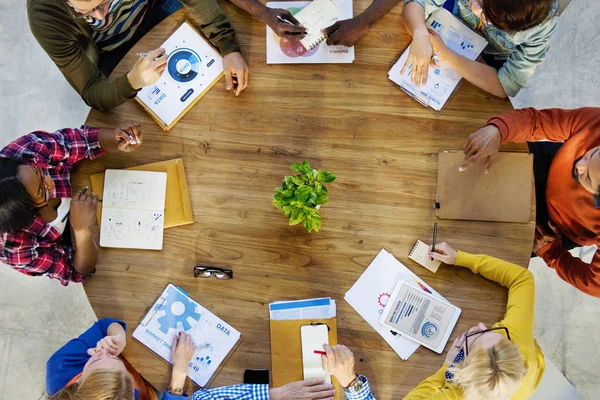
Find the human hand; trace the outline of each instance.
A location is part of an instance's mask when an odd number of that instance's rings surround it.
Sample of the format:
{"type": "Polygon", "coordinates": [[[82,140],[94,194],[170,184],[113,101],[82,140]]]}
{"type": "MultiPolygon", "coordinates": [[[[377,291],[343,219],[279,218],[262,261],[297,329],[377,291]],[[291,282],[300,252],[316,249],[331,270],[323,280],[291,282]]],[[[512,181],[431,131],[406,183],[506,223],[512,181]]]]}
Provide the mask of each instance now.
{"type": "Polygon", "coordinates": [[[90,348],[87,352],[90,356],[99,351],[105,349],[113,356],[117,356],[121,354],[126,344],[126,336],[123,334],[121,335],[106,336],[99,341],[97,343],[95,348],[90,348]]]}
{"type": "Polygon", "coordinates": [[[442,262],[448,265],[455,265],[457,258],[457,251],[451,247],[445,242],[442,242],[436,245],[435,251],[431,252],[431,245],[428,252],[429,256],[442,262]]]}
{"type": "Polygon", "coordinates": [[[70,224],[75,232],[89,229],[93,224],[96,218],[98,200],[98,196],[92,192],[84,193],[80,189],[73,197],[70,206],[70,224]]]}
{"type": "Polygon", "coordinates": [[[354,369],[355,365],[354,356],[351,350],[347,347],[343,345],[330,346],[324,343],[323,348],[327,354],[321,356],[322,368],[327,372],[335,377],[343,387],[348,387],[349,385],[357,376],[354,369]]]}
{"type": "Polygon", "coordinates": [[[271,388],[269,391],[269,396],[270,400],[314,400],[318,399],[333,400],[334,398],[335,390],[331,384],[325,382],[325,378],[311,378],[301,381],[293,382],[278,388],[271,388]]]}
{"type": "Polygon", "coordinates": [[[248,85],[249,68],[242,56],[240,52],[234,52],[226,55],[223,60],[223,65],[226,81],[226,90],[230,91],[233,90],[237,97],[248,85]]]}
{"type": "Polygon", "coordinates": [[[185,375],[187,374],[188,366],[192,359],[195,352],[195,345],[190,335],[187,334],[182,331],[173,338],[172,347],[172,353],[173,375],[177,374],[177,373],[185,375]]]}
{"type": "Polygon", "coordinates": [[[533,248],[532,247],[533,252],[537,254],[537,252],[547,245],[557,240],[562,240],[562,236],[558,228],[553,221],[549,220],[547,226],[548,224],[549,229],[537,224],[536,225],[533,248]]]}
{"type": "Polygon", "coordinates": [[[292,41],[298,41],[302,39],[306,36],[306,28],[299,23],[288,10],[267,8],[264,15],[263,20],[279,37],[292,41]],[[292,24],[281,21],[281,19],[291,22],[292,24]]]}
{"type": "Polygon", "coordinates": [[[402,75],[404,75],[410,67],[411,69],[411,80],[417,87],[426,84],[430,62],[433,54],[433,49],[429,34],[426,29],[418,29],[420,30],[415,30],[408,57],[400,73],[402,75]]]}
{"type": "Polygon", "coordinates": [[[481,158],[485,158],[484,165],[484,173],[487,174],[492,164],[493,160],[498,154],[502,138],[498,127],[490,124],[483,127],[471,134],[467,139],[463,146],[463,151],[465,155],[463,162],[459,168],[461,172],[467,169],[481,158]]]}
{"type": "Polygon", "coordinates": [[[449,349],[444,362],[449,365],[454,363],[454,361],[456,358],[461,349],[463,348],[466,335],[466,333],[463,333],[463,334],[457,337],[453,343],[453,344],[449,349]]]}
{"type": "Polygon", "coordinates": [[[450,50],[448,49],[440,35],[436,32],[428,28],[429,39],[433,49],[433,54],[437,55],[433,58],[435,59],[430,60],[430,65],[435,67],[437,65],[437,61],[443,61],[448,54],[450,50]]]}
{"type": "Polygon", "coordinates": [[[127,75],[130,84],[136,90],[154,83],[158,80],[166,67],[168,57],[165,53],[165,48],[159,48],[148,52],[147,55],[138,59],[131,70],[127,75]]]}
{"type": "Polygon", "coordinates": [[[128,121],[123,123],[118,127],[114,131],[114,136],[118,143],[118,149],[122,152],[132,152],[140,146],[142,142],[142,131],[141,124],[137,122],[132,122],[128,121]]]}
{"type": "Polygon", "coordinates": [[[354,18],[348,19],[335,22],[334,24],[322,30],[323,33],[327,35],[326,44],[330,46],[337,45],[342,45],[348,47],[354,46],[358,41],[368,30],[368,25],[361,20],[359,16],[354,18]]]}

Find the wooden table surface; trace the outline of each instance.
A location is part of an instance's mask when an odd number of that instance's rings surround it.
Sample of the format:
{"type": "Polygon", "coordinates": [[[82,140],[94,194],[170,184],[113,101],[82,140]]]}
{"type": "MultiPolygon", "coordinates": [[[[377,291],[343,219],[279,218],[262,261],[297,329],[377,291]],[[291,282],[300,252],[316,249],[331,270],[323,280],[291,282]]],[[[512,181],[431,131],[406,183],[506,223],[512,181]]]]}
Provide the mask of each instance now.
{"type": "MultiPolygon", "coordinates": [[[[98,318],[113,317],[127,321],[130,336],[146,309],[169,282],[180,286],[199,302],[242,332],[243,341],[212,382],[211,387],[239,383],[246,368],[270,368],[269,301],[330,296],[336,299],[340,342],[354,350],[358,372],[367,375],[378,399],[398,399],[439,368],[445,358],[422,347],[407,361],[402,361],[384,341],[342,298],[381,248],[385,248],[463,311],[454,333],[460,333],[480,321],[490,325],[503,317],[507,290],[464,269],[443,267],[434,275],[407,258],[415,239],[430,240],[435,216],[432,206],[436,193],[437,154],[441,149],[460,149],[466,137],[493,116],[511,109],[510,102],[492,97],[465,81],[438,116],[407,96],[387,78],[387,71],[411,41],[402,24],[400,5],[369,31],[355,48],[356,58],[353,64],[305,65],[266,65],[265,26],[228,4],[221,4],[237,31],[243,54],[250,66],[250,87],[238,98],[226,92],[224,78],[168,133],[163,132],[137,102],[131,101],[107,113],[91,110],[86,125],[113,127],[126,120],[137,120],[143,124],[144,144],[138,151],[81,162],[73,176],[73,188],[86,186],[90,173],[183,157],[196,224],[165,230],[163,251],[101,249],[96,275],[84,285],[98,318]],[[299,226],[288,226],[286,218],[271,204],[272,196],[293,163],[305,160],[318,168],[333,171],[338,178],[329,185],[329,202],[322,207],[323,226],[320,232],[309,234],[299,226]],[[193,279],[193,268],[197,263],[232,267],[234,280],[193,279]]],[[[526,266],[530,255],[535,225],[439,220],[438,239],[468,252],[484,253],[526,266]]],[[[171,367],[129,336],[124,354],[137,370],[161,391],[168,384],[171,367]]],[[[131,50],[114,72],[127,72],[136,60],[135,52],[157,48],[186,17],[182,10],[161,23],[131,50]]],[[[356,1],[354,15],[368,6],[370,0],[356,1]]],[[[524,146],[507,146],[503,150],[527,151],[524,146]]]]}

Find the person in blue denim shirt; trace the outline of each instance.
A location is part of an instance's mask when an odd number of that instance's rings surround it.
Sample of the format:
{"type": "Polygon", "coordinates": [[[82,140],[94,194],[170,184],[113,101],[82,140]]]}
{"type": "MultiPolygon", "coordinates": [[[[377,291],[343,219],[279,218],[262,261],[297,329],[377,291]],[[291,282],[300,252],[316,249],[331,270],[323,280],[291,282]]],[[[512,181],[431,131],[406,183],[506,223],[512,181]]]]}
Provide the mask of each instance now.
{"type": "MultiPolygon", "coordinates": [[[[104,400],[108,399],[131,400],[155,400],[159,398],[155,389],[143,379],[121,355],[126,345],[126,324],[116,319],[106,318],[98,321],[78,337],[71,340],[54,353],[47,363],[46,374],[46,398],[52,400],[104,400]]],[[[277,388],[269,388],[269,385],[246,384],[215,388],[201,388],[189,397],[193,400],[213,400],[226,399],[249,400],[333,400],[335,391],[332,385],[325,382],[324,378],[314,378],[288,384],[277,388]]],[[[354,373],[354,358],[349,349],[340,345],[331,347],[324,345],[327,356],[322,356],[323,367],[343,384],[347,385],[345,397],[349,400],[374,400],[367,379],[354,373]]],[[[196,349],[191,337],[184,332],[180,332],[174,339],[172,345],[173,350],[172,357],[173,368],[169,387],[162,395],[161,400],[178,400],[189,399],[184,390],[188,366],[196,349]]]]}
{"type": "Polygon", "coordinates": [[[452,9],[454,15],[475,31],[484,36],[489,43],[484,50],[484,59],[488,65],[467,59],[449,50],[436,32],[426,30],[425,21],[433,11],[443,7],[446,0],[404,0],[403,15],[407,29],[414,38],[403,73],[412,62],[413,66],[412,80],[418,86],[426,82],[428,69],[434,53],[436,60],[449,66],[471,83],[486,91],[499,97],[515,96],[534,73],[536,68],[545,58],[550,39],[556,28],[558,4],[558,0],[454,0],[454,7],[445,7],[452,9]]]}

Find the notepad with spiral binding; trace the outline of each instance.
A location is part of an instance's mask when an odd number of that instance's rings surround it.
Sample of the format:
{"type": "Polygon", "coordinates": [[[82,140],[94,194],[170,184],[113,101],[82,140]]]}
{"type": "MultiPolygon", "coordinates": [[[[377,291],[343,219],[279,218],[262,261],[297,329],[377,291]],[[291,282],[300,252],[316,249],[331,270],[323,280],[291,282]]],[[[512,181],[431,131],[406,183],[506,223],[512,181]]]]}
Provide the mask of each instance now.
{"type": "Polygon", "coordinates": [[[441,263],[440,261],[436,260],[431,260],[428,253],[429,249],[429,246],[421,240],[417,240],[409,254],[409,258],[434,273],[436,273],[441,263]]]}
{"type": "Polygon", "coordinates": [[[333,0],[314,0],[294,16],[307,30],[307,35],[300,41],[306,49],[311,49],[315,47],[320,43],[325,40],[327,36],[323,34],[322,30],[332,25],[339,20],[343,20],[343,15],[333,0]]]}

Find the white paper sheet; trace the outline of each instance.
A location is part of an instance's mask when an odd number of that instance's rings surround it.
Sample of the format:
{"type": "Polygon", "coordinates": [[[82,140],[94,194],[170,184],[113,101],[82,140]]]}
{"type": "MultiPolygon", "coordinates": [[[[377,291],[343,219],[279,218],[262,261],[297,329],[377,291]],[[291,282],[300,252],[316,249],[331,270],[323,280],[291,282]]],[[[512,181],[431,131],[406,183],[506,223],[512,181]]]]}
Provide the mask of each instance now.
{"type": "Polygon", "coordinates": [[[191,103],[199,96],[206,92],[223,71],[223,60],[219,53],[212,48],[188,23],[184,22],[162,45],[168,55],[167,67],[159,80],[154,84],[144,87],[138,92],[137,97],[147,106],[167,125],[171,124],[184,110],[191,103]]]}
{"type": "MultiPolygon", "coordinates": [[[[267,64],[308,64],[331,63],[352,63],[355,57],[354,52],[354,47],[336,46],[328,46],[324,41],[314,48],[309,50],[298,41],[291,41],[281,38],[275,34],[271,28],[267,26],[266,40],[267,52],[267,64]]],[[[270,2],[266,3],[267,7],[286,9],[294,15],[307,6],[311,2],[305,1],[286,1],[284,2],[270,2]]],[[[352,0],[335,0],[338,7],[344,19],[349,19],[353,17],[353,11],[352,0]]]]}
{"type": "Polygon", "coordinates": [[[181,289],[170,283],[133,333],[133,337],[167,361],[172,364],[171,353],[171,347],[174,336],[183,330],[192,336],[196,349],[187,372],[188,377],[200,386],[205,386],[221,364],[237,343],[241,335],[237,330],[193,300],[181,289]]]}
{"type": "Polygon", "coordinates": [[[163,242],[164,218],[167,173],[163,172],[158,172],[123,170],[109,170],[105,174],[102,209],[102,217],[100,227],[100,246],[105,247],[146,249],[161,250],[163,242]]]}
{"type": "Polygon", "coordinates": [[[398,280],[402,280],[415,288],[420,289],[418,282],[427,288],[433,296],[447,302],[443,297],[383,248],[356,282],[345,295],[345,300],[379,333],[399,356],[404,360],[408,359],[418,348],[419,344],[401,336],[392,334],[389,328],[379,324],[379,318],[398,280]]]}
{"type": "Polygon", "coordinates": [[[280,301],[269,304],[270,318],[272,320],[291,320],[314,319],[324,319],[331,318],[336,316],[336,305],[335,300],[328,298],[314,298],[316,299],[311,299],[291,301],[280,301]]]}
{"type": "MultiPolygon", "coordinates": [[[[461,80],[461,76],[449,67],[441,63],[435,68],[429,66],[427,84],[417,88],[411,81],[412,67],[408,68],[404,74],[400,73],[406,62],[410,49],[410,45],[407,49],[392,67],[388,73],[388,77],[423,105],[428,106],[437,111],[441,110],[461,80]]],[[[487,41],[476,33],[446,10],[442,8],[435,11],[426,22],[427,27],[437,32],[442,38],[447,47],[454,52],[471,60],[475,60],[487,45],[487,41]]]]}

